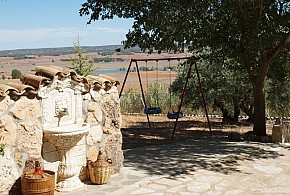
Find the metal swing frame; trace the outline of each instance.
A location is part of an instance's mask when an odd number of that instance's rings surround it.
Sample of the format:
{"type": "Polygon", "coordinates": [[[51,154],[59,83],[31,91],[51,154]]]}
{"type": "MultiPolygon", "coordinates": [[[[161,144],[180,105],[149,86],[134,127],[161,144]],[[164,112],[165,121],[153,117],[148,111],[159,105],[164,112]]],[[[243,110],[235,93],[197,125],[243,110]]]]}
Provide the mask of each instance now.
{"type": "MultiPolygon", "coordinates": [[[[121,88],[119,95],[119,98],[121,98],[124,88],[125,85],[133,63],[134,64],[135,64],[139,82],[145,109],[147,107],[145,99],[145,95],[144,92],[141,78],[139,69],[138,62],[159,61],[165,61],[178,60],[176,61],[185,60],[190,60],[189,68],[187,73],[185,82],[183,88],[177,114],[179,115],[181,113],[181,109],[186,92],[189,79],[191,75],[193,64],[195,68],[196,77],[199,85],[199,90],[202,97],[202,100],[207,120],[210,133],[212,135],[211,125],[210,122],[209,118],[206,104],[202,85],[196,61],[198,60],[193,56],[191,57],[183,57],[163,58],[158,58],[138,59],[131,59],[121,88]]],[[[172,133],[171,140],[173,140],[177,126],[179,117],[176,117],[175,122],[174,128],[172,133]]],[[[148,123],[148,127],[151,129],[149,114],[146,114],[148,123]]]]}

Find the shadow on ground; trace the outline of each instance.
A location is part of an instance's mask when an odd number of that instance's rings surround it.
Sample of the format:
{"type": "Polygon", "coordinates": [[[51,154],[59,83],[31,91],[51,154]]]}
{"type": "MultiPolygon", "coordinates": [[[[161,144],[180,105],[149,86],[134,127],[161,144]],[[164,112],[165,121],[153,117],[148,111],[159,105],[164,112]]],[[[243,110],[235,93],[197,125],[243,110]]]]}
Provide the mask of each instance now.
{"type": "Polygon", "coordinates": [[[173,176],[187,174],[193,174],[196,169],[202,169],[229,174],[235,172],[240,172],[239,167],[239,163],[243,161],[251,161],[255,159],[276,158],[281,155],[273,149],[276,145],[269,143],[243,142],[234,142],[227,139],[229,132],[235,131],[235,129],[243,129],[246,133],[251,127],[249,123],[227,124],[220,122],[212,122],[212,136],[207,128],[207,123],[200,121],[180,121],[174,137],[174,141],[171,141],[172,132],[174,123],[162,122],[151,122],[152,129],[147,128],[147,122],[137,122],[133,124],[128,128],[122,128],[123,140],[123,146],[125,158],[124,165],[135,168],[137,170],[143,170],[152,175],[169,175],[173,176]]]}
{"type": "Polygon", "coordinates": [[[255,159],[276,158],[282,156],[272,148],[279,147],[272,144],[245,142],[233,142],[222,139],[200,139],[198,140],[191,140],[177,141],[160,145],[153,145],[146,147],[141,147],[134,149],[129,149],[124,151],[125,159],[124,165],[126,166],[133,167],[138,170],[143,170],[152,175],[167,175],[174,176],[186,174],[194,174],[194,170],[201,169],[229,174],[235,172],[240,172],[238,165],[242,161],[251,161],[255,159]]]}
{"type": "MultiPolygon", "coordinates": [[[[138,122],[132,123],[129,127],[121,129],[123,137],[123,149],[135,148],[140,146],[144,146],[160,144],[169,143],[172,137],[175,121],[165,121],[151,122],[151,130],[148,126],[147,122],[138,122]]],[[[209,130],[207,121],[202,121],[186,120],[184,121],[179,121],[175,132],[174,133],[174,140],[181,140],[211,138],[224,138],[228,137],[228,134],[236,129],[244,129],[245,132],[251,130],[251,125],[246,122],[241,122],[234,124],[225,123],[217,121],[211,121],[212,132],[209,130]]]]}

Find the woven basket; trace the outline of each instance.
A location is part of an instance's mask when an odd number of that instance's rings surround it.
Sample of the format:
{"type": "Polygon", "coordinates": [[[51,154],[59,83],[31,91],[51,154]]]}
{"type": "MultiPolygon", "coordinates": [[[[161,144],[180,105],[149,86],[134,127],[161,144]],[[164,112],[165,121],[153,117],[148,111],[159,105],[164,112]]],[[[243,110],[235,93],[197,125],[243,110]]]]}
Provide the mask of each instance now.
{"type": "Polygon", "coordinates": [[[103,155],[99,155],[97,161],[93,162],[92,161],[88,161],[87,166],[88,164],[89,175],[90,179],[93,184],[99,184],[97,185],[106,184],[108,181],[112,174],[112,164],[108,162],[101,156],[103,155]]]}
{"type": "Polygon", "coordinates": [[[24,173],[21,177],[21,187],[23,195],[54,195],[55,185],[55,172],[47,170],[44,170],[44,174],[40,175],[33,175],[33,173],[24,173]]]}

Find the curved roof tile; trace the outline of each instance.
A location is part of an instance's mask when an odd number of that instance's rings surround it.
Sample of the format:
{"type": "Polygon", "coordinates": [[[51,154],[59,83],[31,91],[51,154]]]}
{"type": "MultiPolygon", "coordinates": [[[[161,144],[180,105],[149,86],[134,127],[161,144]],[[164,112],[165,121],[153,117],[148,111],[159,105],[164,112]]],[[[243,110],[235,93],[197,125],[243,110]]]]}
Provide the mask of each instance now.
{"type": "Polygon", "coordinates": [[[21,77],[20,80],[22,83],[19,82],[19,80],[15,81],[6,80],[0,83],[0,96],[5,96],[9,94],[19,95],[36,94],[38,93],[38,89],[44,86],[48,85],[56,79],[61,80],[70,77],[73,81],[84,84],[86,91],[85,93],[89,92],[91,89],[96,90],[104,89],[105,91],[110,90],[112,86],[116,86],[121,83],[114,78],[106,75],[89,75],[85,77],[77,74],[74,70],[66,69],[60,67],[54,66],[45,67],[47,66],[39,66],[34,70],[36,71],[35,75],[31,74],[26,74],[21,77]]]}

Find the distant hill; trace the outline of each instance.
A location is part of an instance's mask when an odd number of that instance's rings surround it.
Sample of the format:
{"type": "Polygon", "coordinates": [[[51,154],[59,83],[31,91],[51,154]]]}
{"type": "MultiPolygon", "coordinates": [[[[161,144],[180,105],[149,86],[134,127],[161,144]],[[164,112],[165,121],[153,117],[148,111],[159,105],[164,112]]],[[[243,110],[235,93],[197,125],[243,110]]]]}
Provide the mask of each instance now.
{"type": "MultiPolygon", "coordinates": [[[[33,55],[44,56],[42,55],[49,56],[55,56],[67,54],[73,54],[74,52],[74,48],[72,47],[60,47],[56,48],[47,48],[27,49],[7,50],[0,51],[0,57],[22,57],[28,55],[33,55]]],[[[86,52],[96,52],[111,51],[115,51],[124,50],[124,49],[123,45],[107,45],[105,46],[82,46],[83,50],[84,48],[86,52]]],[[[136,47],[134,48],[127,49],[124,51],[130,52],[135,51],[139,53],[140,49],[136,47]]]]}

